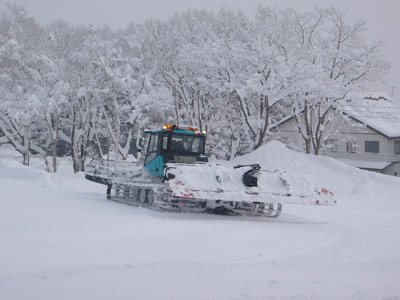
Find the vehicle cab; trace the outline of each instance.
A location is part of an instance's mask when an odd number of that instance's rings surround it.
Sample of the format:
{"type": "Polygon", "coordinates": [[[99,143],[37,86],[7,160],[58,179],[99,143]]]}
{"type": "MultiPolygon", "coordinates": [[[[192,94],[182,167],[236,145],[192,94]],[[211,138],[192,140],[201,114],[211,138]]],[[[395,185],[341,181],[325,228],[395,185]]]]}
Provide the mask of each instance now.
{"type": "Polygon", "coordinates": [[[162,129],[151,131],[145,131],[150,134],[150,136],[144,163],[144,167],[148,172],[151,175],[163,177],[165,168],[167,163],[180,163],[191,164],[199,162],[208,162],[207,158],[205,155],[205,147],[206,131],[199,131],[198,128],[187,126],[167,124],[163,126],[162,129]]]}

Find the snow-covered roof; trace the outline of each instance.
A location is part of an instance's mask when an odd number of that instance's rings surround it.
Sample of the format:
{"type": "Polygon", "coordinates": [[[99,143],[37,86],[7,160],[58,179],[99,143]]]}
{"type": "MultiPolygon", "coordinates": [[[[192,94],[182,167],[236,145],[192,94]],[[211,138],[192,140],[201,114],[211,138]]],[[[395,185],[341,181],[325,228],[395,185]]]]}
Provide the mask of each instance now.
{"type": "Polygon", "coordinates": [[[368,93],[364,93],[363,97],[364,99],[377,100],[386,100],[390,99],[387,93],[369,92],[368,93]]]}
{"type": "Polygon", "coordinates": [[[369,127],[377,131],[390,138],[400,137],[400,102],[390,99],[386,94],[378,93],[370,93],[364,95],[364,99],[359,100],[343,101],[339,102],[338,107],[340,109],[345,113],[350,116],[369,127]]]}
{"type": "Polygon", "coordinates": [[[337,159],[349,165],[359,168],[363,169],[382,170],[392,164],[391,162],[387,162],[369,161],[361,160],[343,159],[337,159]]]}

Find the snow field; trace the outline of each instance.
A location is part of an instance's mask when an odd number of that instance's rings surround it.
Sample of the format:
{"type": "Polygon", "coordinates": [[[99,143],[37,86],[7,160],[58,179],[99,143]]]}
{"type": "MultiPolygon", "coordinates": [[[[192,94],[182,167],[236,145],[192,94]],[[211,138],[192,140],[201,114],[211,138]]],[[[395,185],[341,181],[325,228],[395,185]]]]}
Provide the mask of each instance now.
{"type": "Polygon", "coordinates": [[[234,163],[268,163],[269,167],[292,171],[301,176],[306,170],[307,176],[334,192],[338,200],[338,206],[284,205],[282,215],[276,219],[259,219],[157,212],[105,200],[105,187],[85,180],[82,174],[73,175],[65,168],[58,174],[49,174],[37,169],[23,167],[0,150],[0,257],[0,299],[232,299],[360,299],[400,300],[400,207],[398,197],[400,182],[398,178],[361,171],[327,158],[309,156],[291,152],[278,143],[269,143],[259,151],[239,159],[234,163]]]}

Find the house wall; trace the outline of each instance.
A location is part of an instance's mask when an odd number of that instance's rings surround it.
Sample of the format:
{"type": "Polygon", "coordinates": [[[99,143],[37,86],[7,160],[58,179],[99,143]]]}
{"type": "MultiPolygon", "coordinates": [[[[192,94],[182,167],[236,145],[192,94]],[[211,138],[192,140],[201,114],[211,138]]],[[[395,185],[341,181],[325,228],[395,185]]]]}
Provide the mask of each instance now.
{"type": "Polygon", "coordinates": [[[399,177],[400,177],[400,162],[398,163],[396,163],[388,167],[384,170],[383,171],[384,174],[393,175],[399,177]]]}
{"type": "Polygon", "coordinates": [[[392,165],[384,169],[383,173],[385,174],[392,175],[400,177],[400,161],[399,163],[395,163],[392,165]]]}
{"type": "Polygon", "coordinates": [[[394,142],[386,137],[376,133],[369,129],[370,132],[361,133],[341,134],[336,135],[331,137],[338,140],[338,151],[332,151],[328,149],[323,150],[321,154],[335,158],[339,158],[372,161],[387,162],[400,161],[400,154],[394,154],[394,142]],[[371,153],[365,152],[365,141],[379,141],[379,153],[371,153]],[[347,151],[347,141],[351,138],[355,140],[356,146],[356,152],[354,153],[347,151]]]}
{"type": "Polygon", "coordinates": [[[280,140],[286,144],[291,148],[299,151],[303,149],[304,147],[304,143],[300,135],[296,130],[295,132],[296,126],[296,124],[294,118],[286,123],[282,124],[279,128],[272,130],[273,136],[272,134],[272,139],[279,140],[280,140]]]}

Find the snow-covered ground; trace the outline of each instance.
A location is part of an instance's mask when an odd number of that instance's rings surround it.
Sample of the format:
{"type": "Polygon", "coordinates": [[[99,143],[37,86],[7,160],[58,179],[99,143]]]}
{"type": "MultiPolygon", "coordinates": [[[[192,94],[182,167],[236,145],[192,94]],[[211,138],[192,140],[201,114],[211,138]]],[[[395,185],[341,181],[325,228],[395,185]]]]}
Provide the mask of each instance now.
{"type": "Polygon", "coordinates": [[[66,161],[62,161],[59,174],[49,174],[39,169],[41,162],[32,162],[36,167],[28,168],[15,161],[16,157],[4,147],[0,148],[0,299],[172,299],[297,299],[347,299],[400,300],[400,179],[359,170],[329,158],[309,156],[292,152],[277,142],[273,142],[244,157],[237,159],[235,163],[261,163],[264,168],[279,169],[300,174],[317,184],[333,191],[338,202],[337,206],[284,205],[282,214],[278,219],[243,218],[220,216],[165,213],[130,206],[106,200],[105,187],[85,180],[82,174],[73,175],[66,161]]]}

